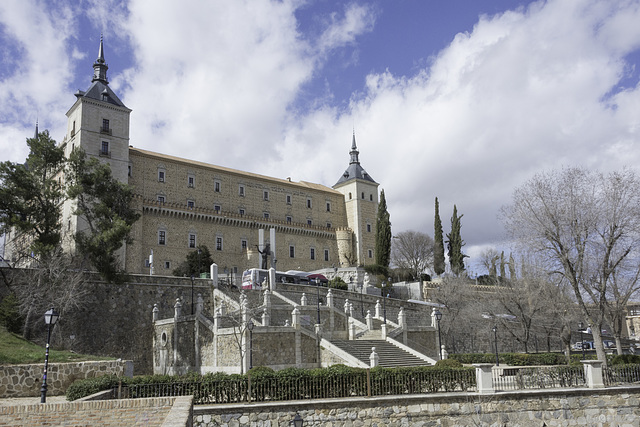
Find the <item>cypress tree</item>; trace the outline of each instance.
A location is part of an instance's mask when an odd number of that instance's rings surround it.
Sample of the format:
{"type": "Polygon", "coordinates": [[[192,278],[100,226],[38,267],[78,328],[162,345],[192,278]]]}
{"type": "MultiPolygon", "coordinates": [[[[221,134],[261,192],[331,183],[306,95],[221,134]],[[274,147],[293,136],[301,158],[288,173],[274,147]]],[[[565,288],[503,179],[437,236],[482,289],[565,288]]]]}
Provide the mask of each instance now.
{"type": "Polygon", "coordinates": [[[380,202],[378,207],[376,229],[375,252],[375,256],[376,264],[386,272],[390,264],[391,252],[391,237],[392,239],[390,217],[388,212],[384,190],[382,190],[380,196],[380,202]]]}
{"type": "Polygon", "coordinates": [[[435,209],[434,232],[434,271],[436,275],[440,275],[445,272],[445,260],[444,251],[443,232],[442,225],[439,212],[439,204],[437,196],[435,199],[435,209]]]}
{"type": "Polygon", "coordinates": [[[457,216],[457,208],[454,204],[453,214],[451,220],[451,232],[447,235],[448,253],[451,270],[456,276],[462,274],[465,269],[464,264],[464,258],[467,256],[462,253],[462,248],[465,244],[461,238],[461,223],[460,221],[463,215],[457,216]]]}

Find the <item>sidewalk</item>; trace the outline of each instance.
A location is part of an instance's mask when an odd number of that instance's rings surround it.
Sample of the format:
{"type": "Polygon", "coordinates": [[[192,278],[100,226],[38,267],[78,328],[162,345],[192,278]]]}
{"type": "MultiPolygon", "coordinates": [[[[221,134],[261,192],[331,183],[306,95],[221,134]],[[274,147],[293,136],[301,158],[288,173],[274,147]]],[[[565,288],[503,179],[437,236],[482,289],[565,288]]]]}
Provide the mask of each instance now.
{"type": "MultiPolygon", "coordinates": [[[[9,398],[0,398],[0,407],[4,406],[27,405],[36,404],[40,404],[41,397],[36,397],[9,398]]],[[[46,403],[60,403],[67,402],[66,396],[62,395],[60,396],[47,396],[46,403]]]]}

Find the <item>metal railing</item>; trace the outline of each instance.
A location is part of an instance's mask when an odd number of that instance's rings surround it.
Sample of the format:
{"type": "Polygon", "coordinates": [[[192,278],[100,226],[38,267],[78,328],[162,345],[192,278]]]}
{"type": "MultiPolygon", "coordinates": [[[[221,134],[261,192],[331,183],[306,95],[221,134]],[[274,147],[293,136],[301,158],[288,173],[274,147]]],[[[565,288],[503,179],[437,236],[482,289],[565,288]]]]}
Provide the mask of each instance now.
{"type": "Polygon", "coordinates": [[[625,384],[640,383],[640,364],[628,364],[624,365],[609,366],[603,369],[603,380],[606,387],[625,384]]]}
{"type": "Polygon", "coordinates": [[[112,389],[112,398],[137,398],[193,395],[195,405],[243,402],[299,400],[374,396],[383,395],[396,395],[475,390],[475,369],[447,370],[371,370],[367,369],[360,372],[328,376],[284,377],[247,377],[216,380],[199,380],[169,383],[153,383],[121,385],[112,389]]]}
{"type": "Polygon", "coordinates": [[[509,367],[493,369],[492,373],[493,377],[493,387],[497,390],[511,390],[534,389],[558,388],[567,387],[586,387],[585,375],[583,366],[546,366],[544,367],[509,367]]]}

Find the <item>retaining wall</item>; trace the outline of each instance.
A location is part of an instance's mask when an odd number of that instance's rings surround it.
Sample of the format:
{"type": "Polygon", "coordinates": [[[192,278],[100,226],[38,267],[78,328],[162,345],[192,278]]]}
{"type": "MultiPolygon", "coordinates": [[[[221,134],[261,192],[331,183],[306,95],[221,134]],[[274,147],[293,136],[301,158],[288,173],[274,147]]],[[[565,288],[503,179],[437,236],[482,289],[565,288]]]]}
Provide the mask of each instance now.
{"type": "Polygon", "coordinates": [[[135,425],[176,427],[192,425],[192,396],[182,397],[146,398],[122,400],[99,400],[15,406],[6,406],[0,407],[0,425],[7,426],[62,425],[77,426],[97,425],[104,426],[131,426],[135,425]]]}
{"type": "Polygon", "coordinates": [[[541,390],[483,395],[476,393],[447,393],[424,395],[302,401],[265,404],[260,403],[194,407],[194,426],[250,426],[262,427],[288,426],[297,412],[304,419],[304,426],[331,426],[335,427],[350,426],[390,425],[397,426],[471,426],[475,425],[516,426],[565,426],[569,425],[610,426],[640,426],[640,386],[605,389],[585,389],[541,390]]]}
{"type": "MultiPolygon", "coordinates": [[[[111,374],[133,377],[133,361],[114,360],[110,361],[75,362],[65,363],[49,363],[47,377],[47,394],[52,396],[65,394],[67,387],[76,380],[111,374]]],[[[11,365],[0,365],[0,397],[39,397],[43,377],[44,363],[39,364],[11,365]]]]}

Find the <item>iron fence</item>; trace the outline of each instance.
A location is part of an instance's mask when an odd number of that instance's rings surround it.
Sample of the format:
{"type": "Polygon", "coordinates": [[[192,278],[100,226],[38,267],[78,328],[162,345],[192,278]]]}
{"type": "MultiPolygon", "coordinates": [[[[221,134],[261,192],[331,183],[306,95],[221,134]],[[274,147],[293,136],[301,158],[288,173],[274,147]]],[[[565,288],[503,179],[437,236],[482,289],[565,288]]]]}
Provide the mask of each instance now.
{"type": "Polygon", "coordinates": [[[500,368],[492,370],[494,390],[503,390],[537,389],[571,387],[586,387],[586,381],[583,366],[547,366],[543,367],[516,367],[500,368]]]}
{"type": "Polygon", "coordinates": [[[355,373],[327,376],[285,377],[260,376],[253,378],[249,377],[217,380],[199,380],[169,383],[126,384],[112,389],[112,398],[137,398],[194,395],[194,405],[209,404],[266,401],[277,401],[394,395],[429,393],[452,391],[468,391],[475,390],[475,369],[405,371],[401,370],[393,371],[373,369],[355,373]]]}
{"type": "Polygon", "coordinates": [[[626,384],[640,383],[640,364],[627,364],[621,365],[610,366],[603,369],[603,379],[605,386],[612,386],[626,384]]]}

